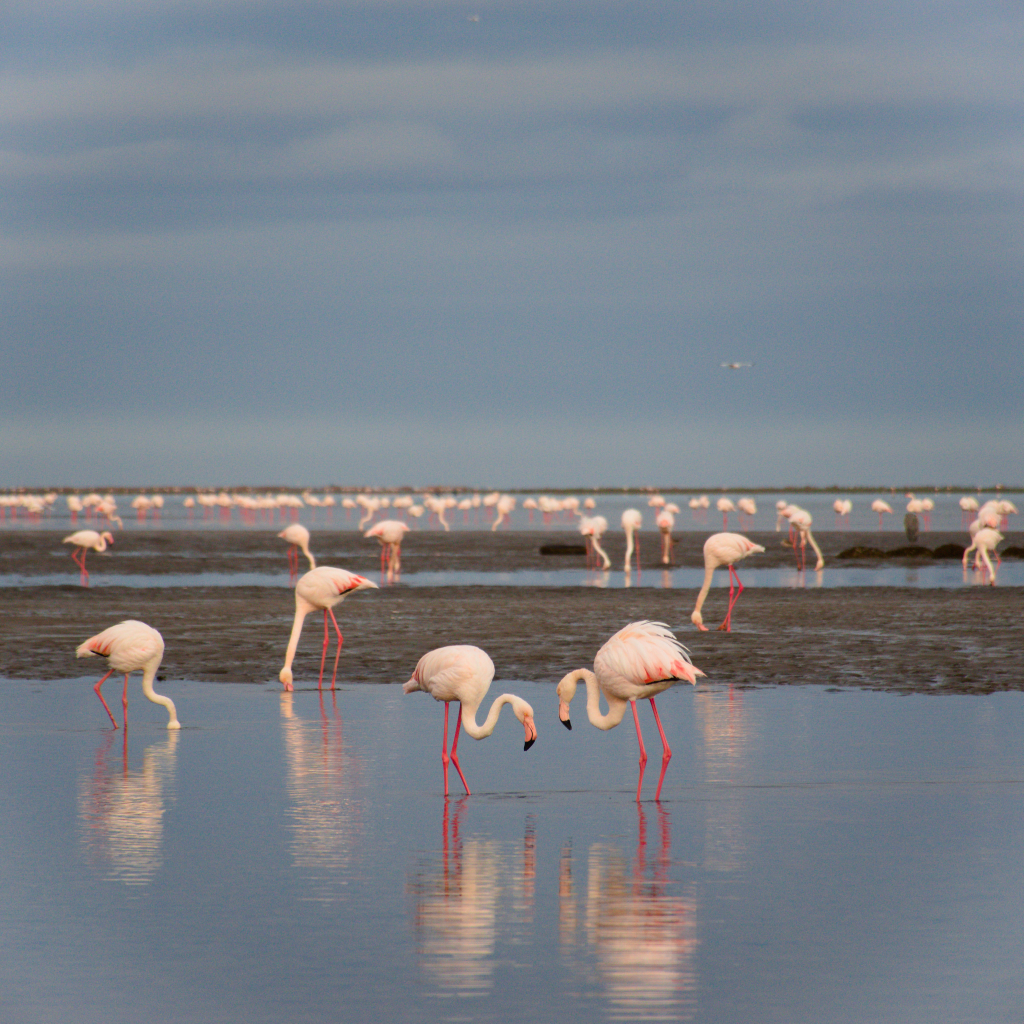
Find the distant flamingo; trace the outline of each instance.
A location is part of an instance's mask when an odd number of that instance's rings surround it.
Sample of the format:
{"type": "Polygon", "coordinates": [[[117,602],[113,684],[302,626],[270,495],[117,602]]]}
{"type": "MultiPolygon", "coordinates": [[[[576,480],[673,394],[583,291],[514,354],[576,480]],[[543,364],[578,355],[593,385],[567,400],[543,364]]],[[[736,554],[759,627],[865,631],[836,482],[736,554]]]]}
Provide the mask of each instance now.
{"type": "Polygon", "coordinates": [[[1002,564],[995,547],[1005,538],[998,530],[990,527],[982,527],[975,535],[971,546],[966,549],[963,556],[963,567],[966,568],[971,551],[976,551],[975,562],[975,568],[979,568],[979,561],[984,562],[989,574],[988,583],[995,585],[995,572],[988,553],[996,554],[997,564],[1002,564]]]}
{"type": "Polygon", "coordinates": [[[558,683],[559,718],[571,731],[570,708],[579,680],[585,681],[587,692],[587,716],[592,725],[606,732],[622,721],[627,705],[631,705],[640,749],[640,771],[635,799],[639,800],[647,758],[635,702],[639,699],[649,699],[663,745],[662,766],[655,798],[659,800],[663,781],[672,754],[653,698],[683,680],[694,684],[704,673],[693,665],[686,649],[675,637],[664,623],[641,621],[626,625],[602,646],[594,659],[594,671],[582,667],[569,673],[558,683]],[[609,712],[602,714],[600,710],[600,694],[605,697],[609,712]]]}
{"type": "MultiPolygon", "coordinates": [[[[594,552],[594,568],[608,569],[611,564],[609,557],[600,544],[600,538],[607,529],[608,525],[607,520],[604,516],[583,516],[580,521],[579,531],[588,541],[594,552]],[[602,561],[598,565],[598,559],[602,561]]],[[[590,560],[588,551],[588,569],[590,560]]]]}
{"type": "Polygon", "coordinates": [[[381,546],[381,574],[383,579],[386,570],[387,581],[391,582],[400,575],[401,564],[400,557],[400,547],[405,534],[411,529],[406,523],[396,520],[381,520],[363,534],[365,538],[377,538],[381,546]]]}
{"type": "Polygon", "coordinates": [[[656,522],[662,537],[662,558],[661,560],[663,564],[670,564],[671,560],[672,546],[672,539],[671,534],[674,524],[674,514],[664,509],[656,516],[656,522]]]}
{"type": "Polygon", "coordinates": [[[728,530],[728,513],[736,511],[736,507],[730,499],[724,497],[717,500],[716,504],[717,510],[723,513],[723,530],[728,530]]]}
{"type": "Polygon", "coordinates": [[[300,524],[295,523],[288,526],[277,535],[278,538],[284,540],[290,545],[288,549],[288,557],[290,577],[294,578],[298,576],[298,553],[300,548],[309,561],[310,569],[316,569],[316,562],[309,548],[310,534],[308,529],[300,524]]]}
{"type": "Polygon", "coordinates": [[[367,588],[378,589],[377,584],[365,578],[341,569],[332,567],[320,567],[308,572],[299,579],[295,591],[296,612],[286,652],[284,665],[278,676],[286,691],[293,691],[293,676],[291,668],[306,615],[321,608],[324,613],[324,638],[318,687],[322,688],[322,682],[327,648],[329,643],[328,614],[339,638],[331,685],[334,690],[343,638],[332,610],[349,592],[367,588]]]}
{"type": "Polygon", "coordinates": [[[445,717],[442,747],[442,759],[445,797],[449,794],[448,779],[449,760],[454,764],[468,796],[470,791],[457,757],[458,734],[465,713],[465,730],[473,738],[479,740],[491,735],[496,725],[502,706],[511,704],[515,717],[523,724],[525,732],[524,751],[530,749],[537,737],[533,709],[527,702],[512,694],[501,694],[492,704],[484,723],[477,725],[476,714],[488,690],[495,671],[491,658],[477,646],[455,645],[433,650],[421,657],[411,677],[403,686],[403,693],[423,691],[445,704],[445,717]],[[458,700],[460,707],[450,754],[446,751],[449,703],[458,700]]]}
{"type": "Polygon", "coordinates": [[[75,651],[78,658],[100,656],[107,658],[110,669],[93,687],[106,710],[114,728],[119,728],[101,692],[102,683],[114,672],[125,672],[122,702],[125,725],[127,729],[127,686],[130,673],[139,669],[143,672],[142,687],[144,695],[152,702],[166,707],[169,713],[168,729],[177,730],[181,727],[176,715],[175,705],[170,699],[154,692],[152,685],[164,652],[164,642],[160,632],[137,620],[126,620],[105,630],[81,644],[75,651]]]}
{"type": "Polygon", "coordinates": [[[718,629],[731,632],[731,612],[744,589],[733,564],[755,553],[763,553],[766,548],[751,541],[740,534],[723,532],[715,534],[708,538],[704,546],[705,576],[702,588],[698,596],[691,620],[700,630],[707,631],[702,618],[701,609],[709,591],[715,569],[724,565],[728,567],[730,582],[728,610],[725,619],[718,629]],[[734,598],[734,576],[736,589],[734,598]]]}
{"type": "Polygon", "coordinates": [[[879,514],[879,530],[883,529],[883,514],[893,514],[893,510],[888,503],[881,499],[877,499],[872,502],[871,509],[879,514]]]}
{"type": "MultiPolygon", "coordinates": [[[[621,524],[626,536],[626,547],[624,571],[629,573],[631,558],[634,551],[634,535],[642,528],[642,513],[633,507],[622,512],[621,524]]],[[[639,538],[637,536],[635,545],[637,572],[640,572],[639,538]]]]}
{"type": "Polygon", "coordinates": [[[72,558],[80,569],[80,581],[82,585],[88,586],[89,574],[86,568],[85,562],[87,550],[91,549],[101,552],[105,551],[108,545],[113,545],[114,537],[108,530],[101,533],[91,530],[80,530],[64,538],[62,543],[73,545],[72,558]]]}
{"type": "Polygon", "coordinates": [[[753,518],[757,513],[757,508],[756,503],[753,498],[747,497],[743,497],[738,500],[736,504],[738,512],[740,513],[740,522],[741,528],[744,528],[743,517],[746,516],[748,520],[747,526],[752,525],[753,518]]]}
{"type": "Polygon", "coordinates": [[[807,544],[810,543],[817,556],[815,571],[821,570],[824,565],[823,555],[811,532],[812,518],[811,514],[805,510],[794,506],[789,506],[787,510],[791,526],[796,532],[794,539],[794,551],[797,547],[797,538],[799,542],[799,551],[797,555],[800,571],[804,570],[806,565],[805,552],[807,544]]]}

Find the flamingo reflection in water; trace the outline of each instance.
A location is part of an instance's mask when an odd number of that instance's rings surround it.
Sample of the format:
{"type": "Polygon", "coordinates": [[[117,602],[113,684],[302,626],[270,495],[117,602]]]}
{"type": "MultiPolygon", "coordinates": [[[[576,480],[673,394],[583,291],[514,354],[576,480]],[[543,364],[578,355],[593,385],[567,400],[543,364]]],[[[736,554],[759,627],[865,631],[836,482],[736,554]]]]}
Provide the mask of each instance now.
{"type": "Polygon", "coordinates": [[[521,856],[507,857],[498,841],[475,837],[461,838],[461,819],[467,807],[467,796],[456,801],[454,815],[449,817],[449,799],[443,802],[441,862],[423,866],[410,877],[407,891],[415,898],[414,925],[424,974],[442,995],[485,996],[492,990],[496,947],[500,927],[503,941],[525,940],[532,931],[536,874],[535,823],[532,815],[526,818],[521,856]],[[511,914],[502,907],[503,897],[511,899],[511,914]]]}
{"type": "Polygon", "coordinates": [[[97,750],[91,775],[83,773],[79,781],[78,808],[80,835],[89,864],[103,869],[103,878],[131,885],[147,885],[163,864],[164,812],[173,799],[179,731],[169,731],[165,738],[145,747],[141,768],[130,769],[128,763],[128,732],[121,731],[120,765],[111,757],[118,732],[108,731],[97,750]]]}
{"type": "MultiPolygon", "coordinates": [[[[689,1019],[695,1010],[696,974],[693,960],[697,945],[696,928],[697,904],[693,892],[670,879],[671,841],[669,812],[659,805],[657,811],[660,842],[653,859],[647,855],[647,817],[639,804],[637,854],[631,866],[621,848],[602,841],[589,846],[582,927],[588,945],[595,953],[598,974],[605,990],[612,1019],[644,1020],[689,1019]]],[[[578,920],[577,895],[572,876],[573,860],[571,845],[561,852],[559,888],[560,939],[564,956],[571,956],[571,947],[577,946],[578,920]]]]}
{"type": "Polygon", "coordinates": [[[293,866],[311,881],[316,900],[332,903],[348,894],[348,867],[354,845],[363,828],[363,803],[355,796],[365,763],[364,758],[346,749],[344,744],[343,723],[337,708],[336,693],[330,690],[328,699],[321,690],[319,721],[301,718],[295,715],[292,692],[281,692],[281,721],[290,805],[287,812],[293,866]]]}

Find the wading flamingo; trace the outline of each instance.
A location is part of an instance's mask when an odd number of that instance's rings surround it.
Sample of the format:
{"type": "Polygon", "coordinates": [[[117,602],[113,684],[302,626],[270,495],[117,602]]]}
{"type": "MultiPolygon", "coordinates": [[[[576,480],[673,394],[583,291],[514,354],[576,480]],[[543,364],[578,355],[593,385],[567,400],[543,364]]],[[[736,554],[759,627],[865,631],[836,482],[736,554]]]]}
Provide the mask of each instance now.
{"type": "Polygon", "coordinates": [[[139,669],[143,672],[142,691],[151,702],[165,706],[169,713],[168,729],[177,730],[181,727],[176,715],[175,705],[170,699],[154,692],[152,685],[164,652],[164,642],[160,632],[137,620],[127,620],[110,627],[79,645],[75,652],[78,658],[99,656],[107,658],[110,669],[94,686],[94,691],[101,700],[115,730],[118,726],[101,692],[102,683],[114,672],[125,673],[122,703],[125,725],[127,729],[127,686],[130,673],[139,669]]]}
{"type": "Polygon", "coordinates": [[[381,574],[383,579],[386,570],[387,581],[392,582],[400,573],[401,566],[400,555],[400,547],[405,534],[411,529],[407,524],[398,520],[381,520],[363,534],[365,538],[377,538],[381,546],[381,574]]]}
{"type": "Polygon", "coordinates": [[[626,536],[626,549],[624,567],[624,571],[629,573],[631,558],[635,548],[637,570],[639,575],[640,567],[639,536],[634,541],[634,535],[642,528],[642,513],[633,507],[622,512],[621,524],[626,536]]]}
{"type": "MultiPolygon", "coordinates": [[[[600,544],[600,538],[607,529],[608,525],[607,520],[604,516],[583,516],[580,521],[579,531],[586,538],[593,550],[594,556],[594,568],[608,569],[611,564],[609,557],[600,544]],[[598,565],[598,559],[602,561],[598,565]]],[[[590,559],[588,551],[588,569],[590,566],[590,559]]]]}
{"type": "Polygon", "coordinates": [[[277,534],[278,538],[284,540],[290,545],[288,549],[288,557],[290,577],[294,578],[298,576],[298,556],[300,548],[305,555],[309,562],[311,570],[316,568],[316,562],[309,548],[310,534],[308,529],[300,524],[291,524],[277,534]]]}
{"type": "Polygon", "coordinates": [[[80,530],[64,538],[62,543],[73,545],[72,558],[80,569],[80,580],[82,585],[88,586],[89,575],[85,563],[87,550],[91,549],[101,552],[105,551],[108,545],[113,545],[114,537],[108,530],[101,533],[91,530],[80,530]]]}
{"type": "Polygon", "coordinates": [[[530,749],[537,737],[533,709],[527,702],[512,694],[501,694],[492,704],[484,723],[477,725],[476,714],[488,690],[495,671],[491,658],[479,647],[457,644],[433,650],[421,657],[411,677],[402,687],[405,694],[419,690],[430,694],[434,699],[445,703],[445,716],[442,746],[442,759],[445,797],[449,796],[448,769],[449,760],[454,764],[468,796],[470,792],[457,757],[457,745],[460,727],[465,716],[465,732],[478,741],[493,733],[503,704],[511,704],[515,717],[523,724],[525,732],[524,751],[530,749]],[[450,754],[446,751],[449,703],[458,700],[460,707],[450,754]]]}
{"type": "Polygon", "coordinates": [[[335,688],[337,670],[343,638],[332,610],[349,592],[367,588],[378,589],[377,584],[365,578],[341,569],[330,567],[319,567],[303,575],[296,584],[295,595],[296,612],[286,652],[284,665],[278,676],[286,691],[293,691],[293,676],[291,668],[305,617],[311,612],[322,609],[324,614],[324,637],[318,687],[322,688],[322,683],[326,654],[329,641],[328,614],[339,639],[330,689],[335,688]]]}
{"type": "Polygon", "coordinates": [[[729,602],[726,617],[718,629],[731,632],[731,612],[744,589],[733,564],[755,553],[763,553],[765,548],[736,533],[721,532],[713,535],[706,540],[704,547],[705,577],[690,620],[702,631],[707,631],[702,619],[701,610],[711,585],[715,569],[727,565],[730,577],[729,602]],[[735,578],[735,598],[734,595],[734,576],[735,578]]]}
{"type": "Polygon", "coordinates": [[[883,514],[893,514],[893,510],[888,503],[881,499],[877,499],[872,502],[871,509],[879,514],[879,530],[883,529],[883,514]]]}
{"type": "Polygon", "coordinates": [[[716,504],[717,510],[723,513],[723,530],[728,530],[728,513],[736,511],[736,507],[730,499],[724,497],[717,500],[716,504]]]}
{"type": "Polygon", "coordinates": [[[671,533],[674,525],[674,514],[664,509],[657,515],[656,524],[661,532],[662,542],[662,563],[667,565],[671,563],[672,543],[671,533]]]}
{"type": "Polygon", "coordinates": [[[1002,563],[995,547],[1005,538],[998,530],[990,527],[982,527],[975,535],[971,546],[966,549],[963,556],[963,567],[966,569],[970,553],[976,550],[975,563],[975,569],[980,568],[979,563],[984,562],[989,574],[988,583],[995,585],[995,570],[992,565],[989,554],[996,554],[997,565],[1002,563]]]}
{"type": "Polygon", "coordinates": [[[636,705],[638,699],[649,699],[663,744],[662,766],[655,798],[659,800],[663,781],[672,753],[653,698],[677,683],[684,681],[694,684],[704,673],[692,664],[687,651],[664,623],[640,621],[625,626],[605,643],[594,658],[594,671],[582,667],[569,673],[558,683],[559,717],[567,729],[571,729],[570,706],[580,679],[585,682],[587,690],[587,716],[592,725],[606,731],[618,725],[624,716],[627,705],[631,704],[640,750],[640,769],[636,797],[639,802],[647,755],[642,737],[636,705]],[[601,693],[609,706],[606,714],[600,711],[601,693]]]}
{"type": "MultiPolygon", "coordinates": [[[[815,566],[815,571],[821,570],[824,565],[823,555],[811,532],[812,518],[811,514],[805,510],[790,505],[787,510],[789,521],[798,536],[799,544],[798,560],[800,571],[804,570],[806,566],[805,550],[809,542],[817,556],[817,562],[815,566]]],[[[797,538],[794,538],[794,551],[797,546],[797,538]]]]}

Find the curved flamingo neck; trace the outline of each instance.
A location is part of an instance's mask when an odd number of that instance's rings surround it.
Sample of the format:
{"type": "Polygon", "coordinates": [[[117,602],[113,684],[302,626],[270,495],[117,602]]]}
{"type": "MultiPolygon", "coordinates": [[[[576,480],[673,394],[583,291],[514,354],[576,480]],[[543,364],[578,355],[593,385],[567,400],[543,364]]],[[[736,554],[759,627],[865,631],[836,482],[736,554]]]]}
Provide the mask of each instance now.
{"type": "Polygon", "coordinates": [[[290,674],[292,665],[301,633],[304,619],[311,611],[315,610],[311,604],[300,596],[296,594],[296,610],[292,628],[286,652],[284,665],[281,672],[290,674]]]}
{"type": "Polygon", "coordinates": [[[180,729],[180,724],[177,718],[175,705],[171,699],[155,692],[152,685],[159,665],[159,658],[151,661],[145,666],[142,679],[142,689],[145,696],[152,702],[164,706],[169,713],[168,729],[180,729]]]}
{"type": "Polygon", "coordinates": [[[476,715],[480,705],[470,706],[463,702],[461,706],[462,712],[462,727],[472,738],[479,740],[491,735],[496,727],[502,706],[510,703],[514,707],[519,698],[511,694],[502,694],[494,700],[483,723],[477,726],[476,715]]]}
{"type": "Polygon", "coordinates": [[[608,712],[603,714],[600,709],[601,690],[597,677],[591,670],[583,668],[574,671],[564,678],[562,684],[565,688],[562,697],[567,704],[571,704],[579,680],[584,680],[587,691],[587,711],[588,719],[592,725],[602,730],[607,731],[619,724],[622,720],[629,702],[605,693],[605,699],[608,705],[608,712]]]}
{"type": "Polygon", "coordinates": [[[698,595],[693,614],[700,614],[702,607],[710,588],[716,566],[710,565],[705,568],[705,578],[701,589],[698,595]]]}

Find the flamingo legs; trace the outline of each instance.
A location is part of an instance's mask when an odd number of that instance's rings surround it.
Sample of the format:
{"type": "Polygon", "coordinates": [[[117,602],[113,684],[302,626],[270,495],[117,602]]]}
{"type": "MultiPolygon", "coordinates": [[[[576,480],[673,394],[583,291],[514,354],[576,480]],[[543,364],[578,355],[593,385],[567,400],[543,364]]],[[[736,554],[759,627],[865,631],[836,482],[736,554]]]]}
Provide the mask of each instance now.
{"type": "Polygon", "coordinates": [[[338,636],[338,642],[331,684],[331,690],[335,689],[336,678],[343,638],[337,623],[332,609],[324,608],[324,635],[320,673],[318,684],[318,688],[322,688],[323,676],[326,656],[329,640],[328,614],[338,636]]]}
{"type": "MultiPolygon", "coordinates": [[[[94,685],[94,691],[103,705],[112,723],[113,728],[118,730],[118,725],[107,704],[102,694],[101,689],[102,684],[113,674],[115,670],[111,669],[94,685]]],[[[127,710],[128,704],[127,691],[128,681],[130,673],[126,673],[124,679],[124,683],[122,695],[122,705],[125,728],[127,728],[127,710]]]]}
{"type": "Polygon", "coordinates": [[[731,631],[731,613],[738,599],[744,588],[733,565],[728,566],[730,578],[730,588],[728,610],[724,621],[717,629],[721,631],[731,631]],[[735,579],[735,597],[734,594],[734,577],[735,579]]]}
{"type": "MultiPolygon", "coordinates": [[[[659,802],[663,782],[672,753],[663,729],[653,696],[649,699],[663,745],[662,765],[656,792],[655,800],[659,802]]],[[[636,798],[639,803],[643,779],[648,758],[642,736],[635,699],[631,704],[640,751],[639,768],[640,767],[636,798]]]]}
{"type": "Polygon", "coordinates": [[[299,548],[294,545],[288,547],[288,555],[290,582],[294,583],[298,577],[299,548]]]}
{"type": "Polygon", "coordinates": [[[89,574],[85,565],[85,558],[87,549],[82,548],[78,549],[73,549],[71,555],[72,558],[80,569],[80,583],[84,586],[88,586],[89,574]]]}
{"type": "Polygon", "coordinates": [[[445,702],[445,717],[442,747],[442,760],[444,780],[444,794],[447,798],[449,794],[448,777],[448,765],[450,761],[454,764],[468,796],[471,792],[463,774],[457,757],[457,745],[461,722],[462,711],[461,702],[450,754],[446,751],[447,743],[448,719],[450,702],[445,702]]]}

